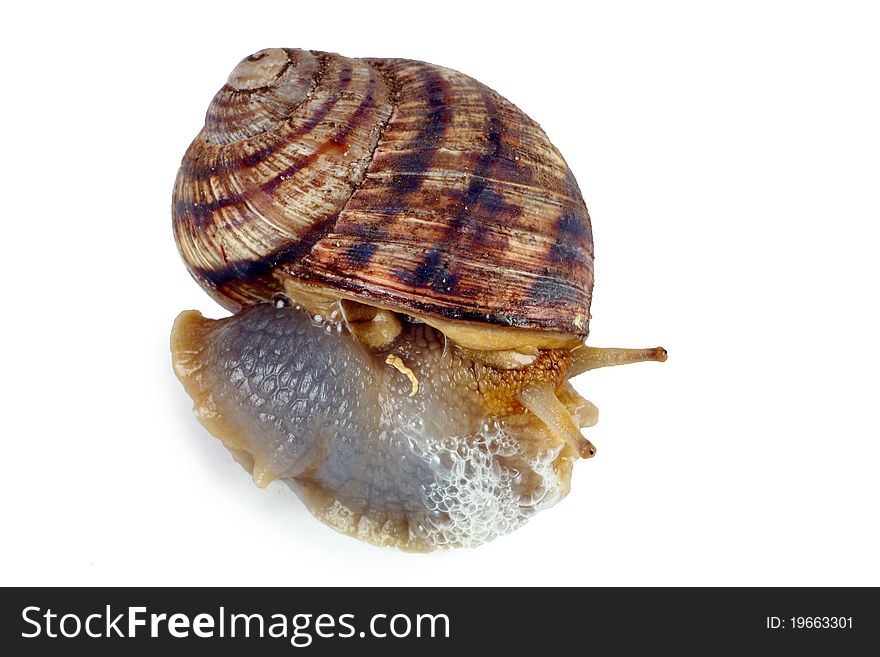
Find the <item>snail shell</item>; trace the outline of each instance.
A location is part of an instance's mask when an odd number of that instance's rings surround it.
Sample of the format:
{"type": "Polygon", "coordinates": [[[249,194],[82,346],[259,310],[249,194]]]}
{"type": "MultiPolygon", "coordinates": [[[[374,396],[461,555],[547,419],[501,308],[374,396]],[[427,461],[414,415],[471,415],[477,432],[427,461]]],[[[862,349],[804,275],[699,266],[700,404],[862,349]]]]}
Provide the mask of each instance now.
{"type": "Polygon", "coordinates": [[[514,327],[578,337],[586,336],[594,270],[590,218],[572,173],[537,123],[492,90],[459,72],[420,62],[390,59],[352,59],[326,53],[270,48],[240,62],[209,107],[204,128],[186,152],[174,189],[173,216],[178,246],[193,277],[230,311],[277,297],[287,280],[422,317],[514,327]]]}
{"type": "Polygon", "coordinates": [[[194,280],[235,316],[214,322],[193,311],[180,314],[171,335],[175,371],[194,400],[196,414],[263,486],[278,478],[291,483],[317,517],[340,530],[377,544],[416,550],[477,545],[513,529],[567,494],[573,461],[595,452],[579,430],[595,423],[598,411],[566,382],[575,374],[601,366],[666,358],[663,349],[623,350],[585,347],[593,278],[593,249],[589,215],[571,171],[538,125],[497,93],[461,73],[422,62],[394,59],[351,59],[330,53],[268,48],[241,61],[210,104],[204,126],[186,152],[174,186],[173,225],[178,247],[194,280]]]}

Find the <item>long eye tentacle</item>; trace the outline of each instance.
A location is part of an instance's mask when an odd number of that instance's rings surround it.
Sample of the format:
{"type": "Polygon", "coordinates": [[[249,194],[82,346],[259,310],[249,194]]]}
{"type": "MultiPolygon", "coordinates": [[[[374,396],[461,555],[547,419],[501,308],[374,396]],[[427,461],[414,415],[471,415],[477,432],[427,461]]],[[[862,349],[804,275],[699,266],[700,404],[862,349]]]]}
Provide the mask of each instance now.
{"type": "Polygon", "coordinates": [[[663,347],[636,349],[614,348],[599,348],[583,345],[571,351],[572,363],[568,372],[568,377],[572,378],[584,372],[598,368],[650,361],[663,362],[667,360],[667,352],[663,347]]]}

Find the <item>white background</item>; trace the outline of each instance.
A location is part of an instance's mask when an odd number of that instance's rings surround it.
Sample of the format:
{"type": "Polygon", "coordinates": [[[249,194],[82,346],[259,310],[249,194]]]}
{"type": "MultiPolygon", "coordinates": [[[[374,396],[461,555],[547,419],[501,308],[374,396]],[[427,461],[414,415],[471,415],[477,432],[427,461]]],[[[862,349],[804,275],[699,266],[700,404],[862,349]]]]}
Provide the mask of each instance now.
{"type": "Polygon", "coordinates": [[[2,341],[3,456],[0,584],[215,584],[880,585],[878,378],[878,282],[880,147],[880,20],[870,2],[527,3],[240,2],[127,5],[14,3],[5,7],[2,31],[2,341]],[[395,56],[427,60],[464,71],[499,91],[540,122],[578,177],[593,219],[597,255],[591,345],[667,347],[670,361],[595,372],[578,379],[579,390],[599,406],[603,418],[588,435],[600,449],[596,459],[576,465],[571,496],[518,531],[475,550],[416,555],[372,547],[336,533],[314,520],[283,483],[262,491],[193,417],[189,399],[172,373],[167,340],[173,319],[184,308],[225,315],[186,274],[171,235],[170,196],[175,172],[212,96],[240,58],[268,46],[304,47],[358,56],[395,56]]]}

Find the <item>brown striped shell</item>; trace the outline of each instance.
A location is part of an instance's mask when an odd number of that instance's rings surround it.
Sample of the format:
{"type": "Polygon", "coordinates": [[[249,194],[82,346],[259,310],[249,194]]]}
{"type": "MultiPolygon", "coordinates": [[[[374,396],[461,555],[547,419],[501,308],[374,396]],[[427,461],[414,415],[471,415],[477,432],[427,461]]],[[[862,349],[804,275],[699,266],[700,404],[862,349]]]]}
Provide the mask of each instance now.
{"type": "Polygon", "coordinates": [[[173,212],[176,241],[191,274],[220,303],[231,310],[273,299],[283,290],[285,280],[418,316],[581,336],[587,335],[593,274],[593,251],[589,216],[574,176],[540,127],[515,106],[481,83],[456,71],[421,62],[396,59],[352,59],[333,54],[290,49],[268,49],[248,57],[239,64],[209,106],[204,127],[186,152],[174,187],[173,212]]]}

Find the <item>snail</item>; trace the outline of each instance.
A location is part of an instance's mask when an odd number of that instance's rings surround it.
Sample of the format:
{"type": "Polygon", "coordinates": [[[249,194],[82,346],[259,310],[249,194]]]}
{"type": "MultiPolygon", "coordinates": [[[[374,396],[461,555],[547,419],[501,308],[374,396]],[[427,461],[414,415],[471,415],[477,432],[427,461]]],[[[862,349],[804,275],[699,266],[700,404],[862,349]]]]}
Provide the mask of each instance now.
{"type": "Polygon", "coordinates": [[[578,394],[568,380],[592,368],[666,358],[665,349],[603,349],[586,346],[593,279],[593,247],[590,217],[573,174],[537,123],[489,88],[460,72],[421,62],[399,59],[355,59],[323,52],[273,47],[241,60],[210,104],[204,126],[185,153],[173,190],[173,227],[178,248],[192,277],[233,316],[213,321],[187,310],[175,320],[171,342],[174,370],[193,400],[198,419],[264,487],[277,478],[290,484],[316,517],[338,530],[369,542],[414,551],[476,546],[515,529],[568,494],[573,463],[596,452],[580,431],[597,423],[597,408],[578,394]]]}

